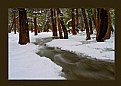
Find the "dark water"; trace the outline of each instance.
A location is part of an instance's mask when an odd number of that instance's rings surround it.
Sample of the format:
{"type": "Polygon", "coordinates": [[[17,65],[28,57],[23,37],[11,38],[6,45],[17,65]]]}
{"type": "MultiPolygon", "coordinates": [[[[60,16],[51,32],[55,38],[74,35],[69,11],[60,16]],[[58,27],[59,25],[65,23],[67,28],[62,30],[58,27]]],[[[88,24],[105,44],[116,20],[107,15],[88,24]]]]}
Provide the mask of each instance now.
{"type": "MultiPolygon", "coordinates": [[[[73,53],[67,51],[61,50],[58,48],[54,48],[48,47],[45,45],[41,45],[41,49],[40,50],[37,54],[41,56],[45,56],[45,57],[49,58],[58,65],[59,65],[63,68],[62,71],[63,71],[65,75],[62,75],[69,80],[114,80],[115,78],[115,63],[113,62],[103,61],[95,59],[90,59],[86,57],[88,56],[81,55],[77,55],[73,53]]],[[[51,38],[49,41],[52,40],[51,38]]]]}

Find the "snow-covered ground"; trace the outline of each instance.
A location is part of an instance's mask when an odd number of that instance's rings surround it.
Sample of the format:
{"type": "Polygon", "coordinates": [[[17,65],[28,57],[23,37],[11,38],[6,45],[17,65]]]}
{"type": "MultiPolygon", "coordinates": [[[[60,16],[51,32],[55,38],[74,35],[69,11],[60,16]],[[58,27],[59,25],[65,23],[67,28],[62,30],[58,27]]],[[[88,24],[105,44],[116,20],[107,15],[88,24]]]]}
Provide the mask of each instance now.
{"type": "MultiPolygon", "coordinates": [[[[28,43],[27,45],[19,45],[18,42],[19,38],[18,40],[18,32],[17,34],[11,33],[9,33],[8,36],[8,42],[9,40],[8,47],[8,51],[9,49],[8,54],[9,52],[8,61],[8,79],[11,80],[32,80],[30,79],[35,80],[33,79],[38,80],[51,80],[49,79],[53,80],[53,79],[55,80],[66,79],[60,75],[61,73],[62,68],[61,67],[57,65],[49,59],[45,57],[41,57],[35,53],[38,51],[38,47],[32,43],[28,43]]],[[[31,41],[32,42],[36,41],[33,39],[40,37],[46,37],[51,36],[51,33],[42,33],[37,36],[36,35],[35,37],[33,32],[31,35],[30,33],[31,41]]]]}
{"type": "MultiPolygon", "coordinates": [[[[8,36],[9,43],[8,44],[9,48],[8,51],[9,55],[8,60],[8,78],[9,80],[16,79],[26,80],[31,79],[37,79],[41,80],[46,79],[57,79],[55,80],[65,79],[65,78],[61,76],[62,71],[61,73],[62,68],[61,67],[57,65],[48,58],[44,57],[40,57],[40,56],[36,54],[40,47],[31,43],[26,44],[28,45],[19,45],[18,42],[18,32],[17,34],[11,33],[9,33],[8,36]]],[[[105,41],[106,42],[97,42],[96,43],[95,38],[93,38],[90,40],[86,41],[85,38],[85,34],[84,32],[76,35],[69,35],[69,39],[55,39],[50,42],[46,43],[47,46],[52,47],[57,47],[62,49],[63,50],[67,50],[71,52],[73,52],[79,55],[85,55],[89,57],[90,58],[94,58],[104,60],[111,60],[115,62],[115,38],[114,34],[112,35],[110,39],[105,41]]],[[[35,42],[37,38],[38,39],[41,38],[52,37],[52,33],[50,32],[44,32],[40,33],[36,36],[33,35],[35,34],[30,32],[30,40],[31,42],[35,42]]],[[[94,37],[92,34],[91,37],[94,37]]]]}
{"type": "MultiPolygon", "coordinates": [[[[93,38],[90,40],[87,41],[85,40],[86,36],[85,38],[85,34],[83,31],[82,33],[75,35],[69,35],[69,39],[55,39],[48,43],[47,42],[47,46],[52,47],[57,47],[62,49],[63,50],[67,50],[71,52],[73,52],[79,55],[82,54],[80,55],[85,55],[89,57],[90,58],[94,58],[107,61],[112,60],[110,61],[115,61],[115,38],[113,33],[110,39],[105,41],[106,42],[96,42],[96,40],[97,39],[93,38]]],[[[94,37],[94,35],[91,35],[91,37],[94,37]]]]}

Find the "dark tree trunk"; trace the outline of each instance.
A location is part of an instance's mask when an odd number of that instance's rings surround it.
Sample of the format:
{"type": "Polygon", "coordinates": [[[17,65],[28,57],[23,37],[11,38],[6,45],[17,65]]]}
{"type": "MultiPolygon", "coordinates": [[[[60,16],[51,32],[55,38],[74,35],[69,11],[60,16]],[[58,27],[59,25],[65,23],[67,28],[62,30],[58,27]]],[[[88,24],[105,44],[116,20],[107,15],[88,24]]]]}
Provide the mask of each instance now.
{"type": "Polygon", "coordinates": [[[31,32],[33,32],[33,22],[31,20],[31,32]]]}
{"type": "Polygon", "coordinates": [[[38,35],[37,30],[37,19],[35,14],[34,21],[34,29],[35,35],[38,35]]]}
{"type": "Polygon", "coordinates": [[[75,35],[76,35],[75,22],[75,17],[74,12],[74,8],[72,8],[72,34],[75,35]]]}
{"type": "Polygon", "coordinates": [[[31,18],[31,22],[30,20],[31,28],[31,32],[33,32],[33,26],[32,15],[30,16],[31,18]]]}
{"type": "Polygon", "coordinates": [[[13,26],[13,21],[9,26],[10,30],[9,28],[9,33],[11,33],[13,26]]]}
{"type": "Polygon", "coordinates": [[[106,34],[104,38],[104,40],[109,39],[110,39],[111,31],[112,28],[111,23],[110,10],[110,9],[105,10],[107,11],[108,19],[108,28],[106,34]]]}
{"type": "Polygon", "coordinates": [[[59,35],[60,39],[63,39],[62,30],[61,31],[60,19],[59,14],[57,14],[58,26],[59,35]]]}
{"type": "Polygon", "coordinates": [[[100,17],[100,12],[101,12],[100,8],[97,8],[97,20],[96,29],[97,33],[96,35],[96,39],[97,41],[99,36],[100,30],[100,20],[101,22],[100,17]]]}
{"type": "Polygon", "coordinates": [[[82,14],[80,18],[81,18],[81,31],[82,31],[86,30],[84,28],[84,23],[83,19],[84,21],[83,16],[82,14]]]}
{"type": "Polygon", "coordinates": [[[26,10],[24,8],[20,8],[18,9],[19,11],[19,23],[20,27],[19,34],[19,44],[23,45],[28,43],[29,41],[30,43],[29,37],[29,33],[28,26],[27,17],[26,10]]]}
{"type": "Polygon", "coordinates": [[[90,30],[90,34],[93,34],[92,25],[92,20],[93,19],[89,18],[89,22],[90,30]]]}
{"type": "Polygon", "coordinates": [[[84,18],[84,20],[86,31],[86,40],[92,39],[90,37],[89,28],[86,15],[85,10],[84,8],[80,8],[82,9],[82,13],[84,18]]]}
{"type": "Polygon", "coordinates": [[[76,27],[78,27],[78,8],[76,8],[76,27]]]}
{"type": "Polygon", "coordinates": [[[54,29],[55,33],[54,31],[55,36],[58,36],[57,31],[57,27],[56,16],[57,12],[56,14],[56,10],[55,7],[53,13],[54,11],[54,21],[55,31],[54,29]]]}
{"type": "Polygon", "coordinates": [[[96,9],[94,7],[92,18],[95,28],[96,28],[96,9]]]}
{"type": "Polygon", "coordinates": [[[19,33],[19,16],[17,19],[17,30],[19,33]]]}
{"type": "Polygon", "coordinates": [[[47,32],[48,32],[49,28],[50,28],[49,21],[50,20],[47,20],[44,26],[44,30],[42,31],[47,32]]]}
{"type": "Polygon", "coordinates": [[[64,39],[68,39],[68,32],[64,23],[63,16],[62,12],[61,14],[59,7],[57,10],[57,14],[60,14],[60,21],[62,28],[62,29],[64,33],[64,39]]]}
{"type": "Polygon", "coordinates": [[[55,15],[55,9],[52,9],[51,7],[51,16],[52,24],[53,32],[53,36],[57,36],[57,32],[56,21],[55,23],[56,19],[54,15],[55,15]]]}
{"type": "Polygon", "coordinates": [[[90,32],[90,34],[93,34],[92,25],[92,14],[91,16],[92,12],[92,9],[89,9],[87,10],[89,22],[90,32]]]}
{"type": "Polygon", "coordinates": [[[99,33],[97,40],[99,42],[104,42],[104,38],[107,31],[108,25],[108,18],[107,11],[106,10],[102,8],[101,10],[100,8],[101,13],[100,11],[100,28],[98,29],[100,29],[98,33],[99,33]]]}
{"type": "Polygon", "coordinates": [[[16,34],[16,19],[15,12],[13,12],[13,26],[14,34],[16,34]]]}

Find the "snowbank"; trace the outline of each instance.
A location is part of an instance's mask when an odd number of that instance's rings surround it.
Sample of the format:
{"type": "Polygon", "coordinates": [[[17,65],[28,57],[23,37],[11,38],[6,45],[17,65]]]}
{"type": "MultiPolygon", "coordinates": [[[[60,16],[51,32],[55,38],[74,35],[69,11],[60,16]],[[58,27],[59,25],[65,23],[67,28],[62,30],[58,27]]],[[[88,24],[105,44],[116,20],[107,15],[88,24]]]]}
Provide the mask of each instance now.
{"type": "MultiPolygon", "coordinates": [[[[67,51],[73,52],[79,55],[80,54],[82,54],[88,56],[90,58],[94,58],[102,60],[106,60],[106,61],[110,60],[114,61],[115,59],[115,42],[114,35],[112,35],[110,39],[105,41],[106,42],[96,42],[95,39],[96,38],[94,38],[90,40],[89,41],[85,40],[85,34],[81,33],[82,34],[75,35],[71,35],[70,34],[69,39],[55,39],[52,41],[48,43],[47,44],[46,42],[47,46],[52,47],[57,47],[62,49],[63,50],[69,50],[67,51]]],[[[93,34],[92,36],[94,36],[93,34]]]]}
{"type": "MultiPolygon", "coordinates": [[[[54,63],[49,59],[45,57],[41,57],[36,54],[37,50],[38,52],[38,47],[35,45],[31,43],[29,43],[26,45],[19,45],[18,42],[18,32],[17,34],[11,33],[9,33],[8,36],[9,43],[8,44],[8,54],[9,52],[8,61],[8,79],[11,80],[31,80],[29,79],[36,80],[42,80],[57,79],[55,80],[66,79],[59,74],[63,73],[61,72],[62,68],[54,63]]],[[[34,37],[47,37],[51,35],[50,33],[46,34],[48,33],[42,33],[37,36],[34,36],[34,33],[30,33],[31,41],[34,41],[34,37]]]]}

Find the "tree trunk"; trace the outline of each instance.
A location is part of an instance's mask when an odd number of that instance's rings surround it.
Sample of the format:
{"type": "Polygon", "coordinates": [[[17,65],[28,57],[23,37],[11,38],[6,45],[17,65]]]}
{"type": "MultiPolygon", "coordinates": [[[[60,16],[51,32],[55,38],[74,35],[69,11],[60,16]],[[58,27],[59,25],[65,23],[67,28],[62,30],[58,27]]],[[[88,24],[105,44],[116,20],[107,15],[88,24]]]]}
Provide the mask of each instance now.
{"type": "Polygon", "coordinates": [[[74,8],[72,8],[72,34],[75,35],[76,35],[75,24],[75,17],[74,12],[74,8]]]}
{"type": "Polygon", "coordinates": [[[62,30],[61,31],[60,19],[59,14],[57,14],[58,27],[59,35],[60,39],[63,39],[62,30]]]}
{"type": "Polygon", "coordinates": [[[29,33],[28,26],[27,17],[26,10],[24,8],[20,8],[18,9],[19,11],[19,23],[20,27],[19,34],[19,44],[23,45],[28,43],[29,41],[30,43],[29,38],[29,33]]]}
{"type": "Polygon", "coordinates": [[[57,24],[56,19],[57,15],[55,7],[54,9],[54,19],[55,31],[54,29],[55,33],[54,31],[56,37],[57,35],[58,37],[57,30],[57,24]]]}
{"type": "Polygon", "coordinates": [[[100,20],[101,22],[100,17],[100,8],[97,8],[97,20],[96,29],[97,33],[96,35],[96,39],[97,41],[99,36],[100,30],[100,20]]]}
{"type": "Polygon", "coordinates": [[[34,22],[34,29],[35,35],[38,35],[37,30],[37,20],[36,15],[35,13],[34,22]]]}
{"type": "Polygon", "coordinates": [[[92,14],[91,16],[92,12],[92,9],[88,9],[87,11],[89,20],[89,24],[90,30],[90,34],[93,34],[92,25],[92,14]]]}
{"type": "Polygon", "coordinates": [[[16,34],[16,19],[15,12],[13,12],[13,26],[14,34],[16,34]]]}
{"type": "Polygon", "coordinates": [[[93,19],[89,18],[89,22],[90,30],[90,34],[93,34],[92,25],[92,20],[93,19]]]}
{"type": "Polygon", "coordinates": [[[83,16],[82,14],[80,18],[81,18],[81,31],[82,31],[86,30],[84,28],[84,23],[83,19],[84,21],[83,16]]]}
{"type": "Polygon", "coordinates": [[[17,30],[19,33],[19,16],[17,19],[17,30]]]}
{"type": "Polygon", "coordinates": [[[64,39],[68,39],[68,33],[66,27],[64,23],[63,16],[63,14],[61,13],[59,8],[57,8],[57,14],[60,14],[60,21],[62,28],[62,29],[64,33],[64,39]]]}
{"type": "Polygon", "coordinates": [[[56,19],[54,15],[55,15],[55,9],[51,9],[53,8],[49,9],[51,10],[51,17],[53,30],[53,36],[57,36],[57,30],[56,23],[56,19]]]}
{"type": "Polygon", "coordinates": [[[96,28],[96,8],[94,8],[92,18],[95,28],[96,28]]]}
{"type": "Polygon", "coordinates": [[[33,32],[33,22],[31,20],[31,32],[33,32]]]}
{"type": "Polygon", "coordinates": [[[10,30],[9,28],[9,33],[11,33],[13,26],[13,21],[9,26],[10,30]]]}
{"type": "Polygon", "coordinates": [[[100,17],[99,15],[100,19],[100,28],[99,29],[97,41],[100,42],[104,42],[104,38],[107,31],[108,25],[108,18],[107,11],[103,8],[100,9],[101,13],[100,11],[100,17]]]}
{"type": "MultiPolygon", "coordinates": [[[[31,32],[33,32],[33,26],[32,15],[30,16],[31,18],[31,22],[30,20],[31,26],[31,32]]],[[[31,12],[31,14],[32,14],[32,13],[31,12]]]]}
{"type": "Polygon", "coordinates": [[[104,38],[104,40],[109,39],[110,39],[111,31],[111,20],[110,13],[110,9],[107,9],[108,21],[108,28],[106,34],[104,38]]]}
{"type": "Polygon", "coordinates": [[[82,13],[84,18],[84,20],[86,31],[86,40],[92,39],[90,37],[90,36],[88,24],[86,16],[85,9],[84,8],[80,8],[82,9],[82,13]]]}
{"type": "Polygon", "coordinates": [[[76,8],[76,27],[78,27],[78,8],[76,8]]]}

